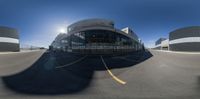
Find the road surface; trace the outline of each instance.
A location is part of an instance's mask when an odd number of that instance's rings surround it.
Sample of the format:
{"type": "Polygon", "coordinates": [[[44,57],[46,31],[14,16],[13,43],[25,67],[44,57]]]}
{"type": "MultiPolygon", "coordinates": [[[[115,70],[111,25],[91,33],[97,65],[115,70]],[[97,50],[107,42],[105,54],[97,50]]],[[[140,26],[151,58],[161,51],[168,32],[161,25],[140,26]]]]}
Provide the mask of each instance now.
{"type": "Polygon", "coordinates": [[[11,75],[11,74],[15,74],[24,70],[28,68],[34,63],[38,60],[45,51],[46,50],[41,50],[43,51],[38,51],[22,52],[10,52],[0,53],[0,76],[11,75]]]}
{"type": "MultiPolygon", "coordinates": [[[[15,98],[20,99],[35,99],[33,98],[42,99],[105,99],[173,99],[200,99],[200,55],[191,54],[175,53],[164,52],[156,51],[150,51],[150,53],[134,53],[124,56],[100,56],[98,55],[94,56],[78,55],[59,53],[52,53],[36,52],[41,54],[41,56],[34,64],[30,66],[25,70],[16,74],[6,76],[2,76],[0,86],[0,97],[6,99],[11,99],[15,98]],[[124,82],[126,83],[120,83],[120,81],[124,82]]],[[[25,57],[29,57],[25,54],[17,56],[20,58],[14,58],[17,61],[19,61],[25,57]]],[[[24,66],[23,63],[18,66],[16,64],[16,68],[20,68],[24,66]]],[[[10,55],[6,54],[6,55],[2,57],[7,57],[13,58],[10,55]]],[[[11,62],[4,60],[3,64],[11,62]]],[[[30,53],[31,57],[33,55],[30,53]]],[[[0,63],[2,65],[2,60],[0,63]]]]}

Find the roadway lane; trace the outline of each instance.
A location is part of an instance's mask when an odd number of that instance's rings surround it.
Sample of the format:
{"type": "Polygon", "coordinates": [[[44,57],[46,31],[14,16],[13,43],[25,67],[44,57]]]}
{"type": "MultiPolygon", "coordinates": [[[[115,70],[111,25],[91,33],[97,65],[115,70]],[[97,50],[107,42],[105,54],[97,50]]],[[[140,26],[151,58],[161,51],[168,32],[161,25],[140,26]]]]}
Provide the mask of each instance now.
{"type": "MultiPolygon", "coordinates": [[[[10,98],[27,99],[25,98],[34,99],[34,98],[41,99],[94,99],[92,98],[100,99],[104,98],[109,99],[171,99],[200,99],[200,65],[199,58],[200,60],[200,55],[180,54],[164,52],[152,51],[153,57],[148,53],[141,54],[131,54],[124,56],[102,56],[109,70],[117,77],[121,79],[127,83],[125,84],[121,84],[114,80],[109,74],[102,61],[100,56],[88,56],[83,59],[72,64],[61,68],[56,68],[57,66],[61,66],[75,61],[85,56],[78,56],[58,54],[48,54],[45,58],[45,63],[40,63],[40,65],[33,65],[31,68],[27,69],[26,73],[23,72],[18,75],[9,76],[4,78],[0,88],[0,96],[6,98],[10,98]],[[10,89],[2,84],[11,84],[20,83],[20,87],[24,84],[31,85],[36,88],[42,85],[45,85],[39,89],[35,91],[47,92],[52,89],[65,93],[54,95],[44,95],[19,93],[16,89],[10,89]],[[37,67],[38,72],[36,73],[31,72],[33,67],[35,68],[37,67]],[[31,80],[27,78],[34,77],[30,82],[24,83],[25,80],[31,80]],[[44,64],[55,64],[50,67],[44,64]],[[66,90],[71,91],[75,91],[72,93],[66,92],[66,90]],[[61,84],[62,88],[58,88],[58,84],[61,84]],[[57,89],[65,89],[65,91],[61,91],[57,89]],[[59,58],[60,55],[63,58],[59,58]],[[79,90],[73,90],[75,89],[81,89],[79,90]],[[35,76],[31,75],[34,74],[35,76]]],[[[24,89],[27,90],[34,90],[30,87],[32,89],[24,89]]]]}

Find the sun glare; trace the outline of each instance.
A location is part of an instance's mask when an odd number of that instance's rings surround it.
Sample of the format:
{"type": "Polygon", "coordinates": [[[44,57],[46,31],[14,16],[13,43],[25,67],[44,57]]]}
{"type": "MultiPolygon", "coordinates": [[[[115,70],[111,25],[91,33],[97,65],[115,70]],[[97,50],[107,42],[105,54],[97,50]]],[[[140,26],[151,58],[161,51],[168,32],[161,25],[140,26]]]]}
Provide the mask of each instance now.
{"type": "Polygon", "coordinates": [[[64,28],[60,28],[59,31],[61,33],[66,33],[66,29],[64,28]]]}

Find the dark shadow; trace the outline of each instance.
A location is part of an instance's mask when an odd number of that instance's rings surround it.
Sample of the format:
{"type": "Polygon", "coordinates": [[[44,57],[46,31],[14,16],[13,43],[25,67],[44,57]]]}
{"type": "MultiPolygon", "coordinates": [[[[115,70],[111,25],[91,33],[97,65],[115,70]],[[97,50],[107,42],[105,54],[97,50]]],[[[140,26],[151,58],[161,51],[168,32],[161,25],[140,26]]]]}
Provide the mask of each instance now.
{"type": "Polygon", "coordinates": [[[200,76],[197,76],[197,85],[198,83],[197,91],[200,91],[200,76]]]}
{"type": "MultiPolygon", "coordinates": [[[[99,70],[106,70],[102,62],[100,55],[89,55],[84,59],[79,62],[76,63],[62,68],[55,68],[58,66],[62,66],[76,60],[80,59],[80,58],[86,56],[84,55],[61,52],[47,52],[42,55],[38,61],[33,64],[30,68],[20,73],[11,76],[3,77],[3,81],[7,87],[17,92],[19,92],[29,94],[47,94],[51,95],[62,94],[70,94],[77,93],[83,90],[88,87],[89,87],[91,81],[93,77],[94,71],[99,70]]],[[[102,56],[107,65],[109,69],[117,68],[121,68],[133,66],[146,60],[151,57],[152,57],[152,54],[148,51],[137,51],[139,52],[128,53],[130,54],[118,55],[104,55],[102,56]]]]}
{"type": "MultiPolygon", "coordinates": [[[[130,67],[142,62],[152,57],[153,56],[148,50],[146,51],[138,51],[119,55],[104,55],[102,56],[106,64],[109,69],[121,68],[130,67]]],[[[90,59],[95,62],[94,63],[99,64],[100,64],[101,65],[96,65],[94,68],[93,66],[94,70],[105,70],[105,68],[106,67],[102,66],[102,62],[100,63],[99,63],[96,61],[94,61],[94,58],[90,59]]]]}
{"type": "Polygon", "coordinates": [[[78,92],[84,89],[90,84],[93,74],[94,71],[90,68],[83,65],[87,65],[89,64],[84,64],[78,63],[80,64],[73,65],[66,67],[63,69],[56,69],[55,66],[60,65],[61,65],[65,62],[64,58],[62,60],[62,57],[66,57],[67,55],[67,58],[66,62],[70,61],[77,58],[81,57],[83,56],[63,53],[57,52],[56,53],[52,52],[50,53],[44,53],[39,60],[35,63],[28,69],[18,74],[10,76],[4,77],[2,79],[6,86],[11,89],[17,92],[31,94],[60,94],[73,93],[78,92]]]}

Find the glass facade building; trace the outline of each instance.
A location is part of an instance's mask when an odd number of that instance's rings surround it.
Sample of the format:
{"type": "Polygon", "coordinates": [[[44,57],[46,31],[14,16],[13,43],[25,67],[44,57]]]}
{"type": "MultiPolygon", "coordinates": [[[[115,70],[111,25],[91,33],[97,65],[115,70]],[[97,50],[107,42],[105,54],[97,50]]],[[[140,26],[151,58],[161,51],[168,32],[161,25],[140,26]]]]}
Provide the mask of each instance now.
{"type": "MultiPolygon", "coordinates": [[[[86,20],[73,24],[72,25],[68,27],[68,31],[67,36],[60,40],[65,42],[64,47],[62,46],[64,49],[65,50],[69,52],[81,53],[92,54],[102,54],[119,53],[123,53],[135,51],[140,50],[142,49],[142,45],[139,41],[138,38],[134,38],[131,34],[126,33],[120,30],[115,29],[114,27],[114,23],[110,21],[97,19],[93,19],[89,20],[86,20]]],[[[64,44],[59,44],[62,45],[64,44]]]]}

